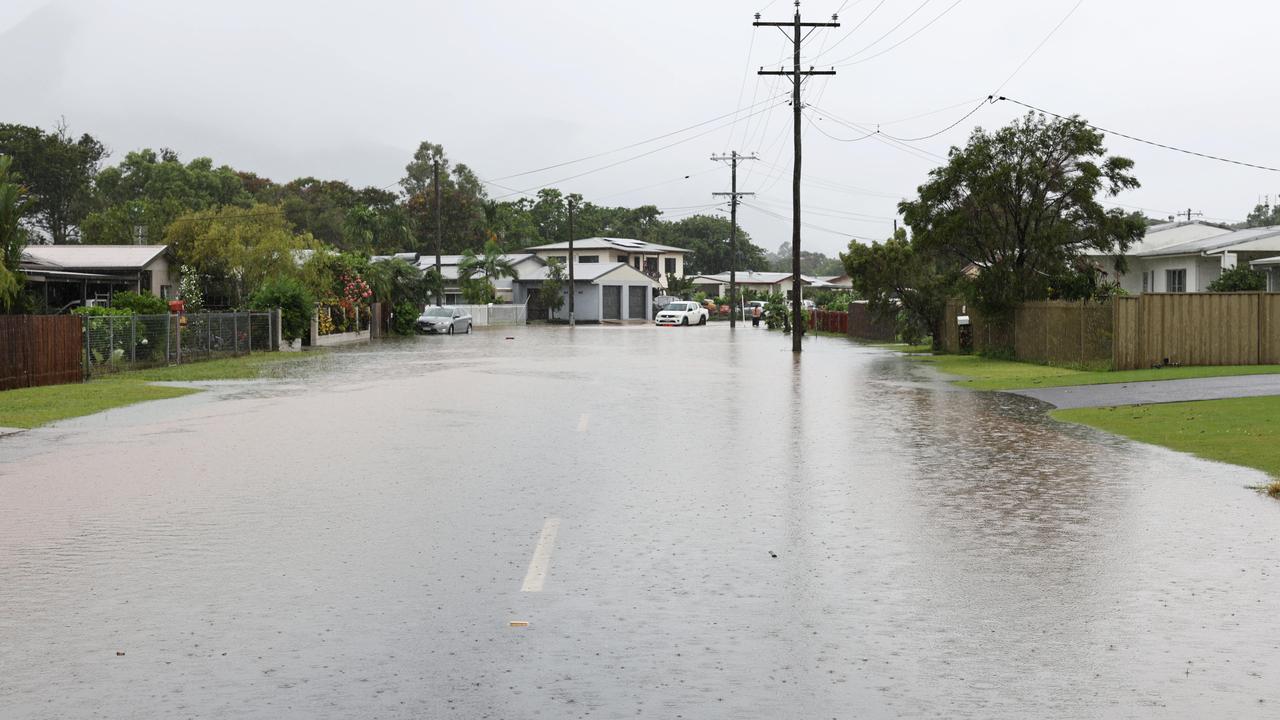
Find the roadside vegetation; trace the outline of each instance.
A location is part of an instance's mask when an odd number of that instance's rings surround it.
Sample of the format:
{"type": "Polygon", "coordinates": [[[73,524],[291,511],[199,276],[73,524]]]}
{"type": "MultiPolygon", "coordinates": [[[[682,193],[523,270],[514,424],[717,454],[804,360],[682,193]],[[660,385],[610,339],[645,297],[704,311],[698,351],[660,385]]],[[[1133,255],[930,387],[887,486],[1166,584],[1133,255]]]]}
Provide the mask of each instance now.
{"type": "Polygon", "coordinates": [[[1280,373],[1280,365],[1204,366],[1149,369],[1127,371],[1083,370],[1007,360],[993,359],[975,355],[930,355],[914,357],[915,361],[932,365],[941,372],[963,377],[954,384],[976,390],[1010,390],[1043,387],[1053,387],[1170,380],[1179,379],[1280,373]]]}
{"type": "Polygon", "coordinates": [[[1271,396],[1149,405],[1056,410],[1049,413],[1057,420],[1083,424],[1139,441],[1193,454],[1202,458],[1254,468],[1268,473],[1274,480],[1262,489],[1274,497],[1280,497],[1280,425],[1280,396],[1271,396]]]}
{"type": "Polygon", "coordinates": [[[292,353],[267,353],[188,364],[123,372],[84,383],[16,389],[0,393],[0,427],[33,428],[61,420],[87,415],[148,401],[176,398],[202,391],[198,388],[155,385],[154,382],[184,382],[243,379],[280,376],[324,354],[315,351],[304,354],[292,353]]]}

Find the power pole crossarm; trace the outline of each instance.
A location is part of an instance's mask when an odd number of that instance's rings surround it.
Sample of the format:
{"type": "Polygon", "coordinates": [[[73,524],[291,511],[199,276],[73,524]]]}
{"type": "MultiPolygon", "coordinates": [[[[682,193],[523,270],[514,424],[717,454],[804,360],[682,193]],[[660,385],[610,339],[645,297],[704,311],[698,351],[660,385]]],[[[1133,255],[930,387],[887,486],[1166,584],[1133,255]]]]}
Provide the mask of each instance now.
{"type": "Polygon", "coordinates": [[[757,13],[754,27],[764,26],[793,29],[790,38],[793,45],[793,68],[789,71],[780,69],[776,71],[760,69],[759,75],[790,75],[792,80],[793,138],[794,147],[793,164],[792,253],[792,351],[798,354],[802,349],[802,337],[804,330],[801,300],[802,282],[800,271],[801,249],[801,213],[802,107],[800,94],[802,78],[815,75],[835,75],[835,70],[816,70],[812,67],[802,71],[800,63],[803,28],[824,28],[839,27],[838,18],[833,15],[831,23],[802,23],[800,12],[800,0],[795,0],[796,8],[792,22],[761,22],[757,13]]]}
{"type": "Polygon", "coordinates": [[[731,191],[727,193],[723,192],[714,192],[713,196],[730,196],[731,211],[730,254],[730,323],[731,329],[736,327],[738,307],[736,280],[736,270],[738,263],[738,258],[736,237],[737,231],[736,212],[740,196],[754,196],[752,192],[738,192],[737,187],[737,170],[739,161],[759,159],[756,155],[744,156],[733,151],[727,156],[722,155],[710,157],[712,161],[729,161],[731,165],[731,191]]]}

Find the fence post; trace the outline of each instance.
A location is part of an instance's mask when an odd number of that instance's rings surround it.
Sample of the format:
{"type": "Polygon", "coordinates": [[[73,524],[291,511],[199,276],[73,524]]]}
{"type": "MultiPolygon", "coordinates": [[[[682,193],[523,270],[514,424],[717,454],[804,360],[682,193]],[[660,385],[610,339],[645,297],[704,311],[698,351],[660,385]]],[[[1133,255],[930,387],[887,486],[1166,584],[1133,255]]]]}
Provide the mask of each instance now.
{"type": "Polygon", "coordinates": [[[109,364],[114,360],[114,317],[108,316],[108,346],[107,348],[108,352],[106,356],[109,364]]]}
{"type": "Polygon", "coordinates": [[[185,315],[180,313],[175,316],[176,363],[177,364],[181,365],[182,359],[181,331],[182,325],[182,320],[185,315]]]}
{"type": "Polygon", "coordinates": [[[82,328],[82,332],[84,339],[85,375],[86,379],[90,377],[92,373],[92,365],[90,324],[87,317],[81,319],[82,328]]]}
{"type": "Polygon", "coordinates": [[[130,353],[130,360],[131,364],[136,364],[136,346],[137,348],[136,333],[137,315],[131,315],[130,353]]]}
{"type": "Polygon", "coordinates": [[[269,325],[272,327],[270,328],[271,337],[269,341],[271,344],[271,350],[278,351],[281,349],[282,341],[282,325],[281,308],[272,308],[269,325]]]}
{"type": "Polygon", "coordinates": [[[238,313],[232,313],[233,317],[233,354],[239,355],[238,338],[238,313]]]}
{"type": "Polygon", "coordinates": [[[170,327],[170,322],[172,318],[172,314],[166,314],[166,324],[165,339],[166,343],[165,352],[165,364],[167,365],[170,361],[171,344],[170,342],[171,338],[170,327]]]}

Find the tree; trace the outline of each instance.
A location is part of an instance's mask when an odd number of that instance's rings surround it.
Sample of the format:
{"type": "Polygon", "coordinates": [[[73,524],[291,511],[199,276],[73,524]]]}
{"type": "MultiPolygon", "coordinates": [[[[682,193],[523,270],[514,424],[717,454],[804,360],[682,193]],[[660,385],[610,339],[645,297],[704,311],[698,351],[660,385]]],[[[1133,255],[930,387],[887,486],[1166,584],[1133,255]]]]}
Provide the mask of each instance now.
{"type": "Polygon", "coordinates": [[[80,238],[80,224],[91,209],[93,183],[107,151],[100,141],[86,133],[76,140],[69,134],[65,125],[60,124],[52,134],[31,126],[0,124],[0,153],[13,159],[13,170],[23,177],[30,199],[29,224],[47,241],[57,244],[78,242],[80,238]]]}
{"type": "Polygon", "coordinates": [[[1261,227],[1266,227],[1280,225],[1280,204],[1272,205],[1269,197],[1262,202],[1256,205],[1253,210],[1248,215],[1242,226],[1246,228],[1261,227]]]}
{"type": "MultiPolygon", "coordinates": [[[[842,264],[839,258],[831,258],[820,252],[801,250],[801,274],[817,276],[828,276],[842,273],[842,264]]],[[[768,269],[777,272],[792,272],[792,247],[790,242],[783,242],[775,253],[767,254],[766,261],[768,269]]]]}
{"type": "Polygon", "coordinates": [[[901,310],[907,325],[905,335],[918,335],[925,331],[932,337],[935,349],[941,345],[943,314],[947,300],[954,295],[961,275],[958,262],[921,247],[916,240],[908,240],[905,228],[899,228],[895,234],[883,243],[862,244],[856,241],[850,241],[848,252],[842,254],[841,259],[855,291],[868,301],[869,309],[879,317],[896,317],[901,310]]]}
{"type": "Polygon", "coordinates": [[[1105,156],[1103,136],[1077,117],[1050,120],[1034,112],[993,134],[976,128],[964,149],[952,148],[947,164],[931,171],[916,200],[898,205],[913,233],[913,250],[943,256],[968,265],[973,271],[968,286],[976,306],[993,316],[1007,316],[1020,301],[1046,298],[1053,283],[1070,272],[1089,251],[1120,256],[1119,269],[1123,271],[1123,253],[1146,232],[1142,216],[1104,208],[1097,200],[1099,193],[1109,197],[1140,185],[1130,172],[1134,163],[1125,157],[1105,156]]]}
{"type": "Polygon", "coordinates": [[[27,243],[28,235],[22,219],[30,207],[24,187],[19,184],[17,174],[12,168],[13,158],[0,154],[0,309],[7,313],[12,309],[22,292],[26,280],[19,269],[22,251],[27,243]]]}
{"type": "Polygon", "coordinates": [[[505,256],[496,240],[491,238],[485,245],[482,254],[478,255],[471,249],[466,250],[461,259],[458,266],[459,279],[465,284],[480,278],[492,291],[493,281],[505,277],[518,278],[518,273],[512,262],[505,256]]]}
{"type": "Polygon", "coordinates": [[[681,278],[672,274],[668,274],[666,292],[670,295],[683,298],[687,298],[694,290],[693,277],[687,277],[681,278]]]}
{"type": "Polygon", "coordinates": [[[1264,273],[1254,270],[1247,265],[1241,264],[1234,268],[1223,271],[1220,276],[1207,285],[1210,292],[1231,292],[1254,291],[1266,291],[1267,279],[1264,273]]]}
{"type": "Polygon", "coordinates": [[[205,298],[219,304],[240,307],[267,279],[298,275],[298,252],[305,249],[315,249],[318,245],[310,235],[294,233],[279,209],[261,206],[248,208],[226,207],[190,213],[177,218],[165,232],[165,238],[180,263],[193,267],[199,276],[205,298]]]}
{"type": "Polygon", "coordinates": [[[539,295],[541,302],[548,310],[548,320],[565,305],[564,286],[567,281],[564,266],[560,261],[552,259],[548,262],[547,271],[547,277],[542,284],[539,290],[539,295]]]}
{"type": "Polygon", "coordinates": [[[266,310],[281,308],[281,336],[291,344],[309,331],[311,318],[315,310],[315,299],[309,289],[295,277],[282,276],[270,279],[257,288],[250,299],[250,307],[255,310],[266,310]]]}
{"type": "Polygon", "coordinates": [[[429,297],[423,271],[401,258],[393,258],[370,263],[363,277],[373,290],[378,301],[394,307],[403,302],[408,302],[420,305],[426,303],[429,297]]]}
{"type": "Polygon", "coordinates": [[[214,167],[210,158],[197,158],[184,165],[175,151],[165,149],[158,152],[146,149],[129,153],[120,165],[106,168],[99,173],[95,184],[97,209],[86,217],[83,224],[83,240],[87,243],[113,244],[158,243],[163,241],[167,227],[177,218],[187,213],[229,206],[245,208],[253,205],[253,198],[245,189],[241,175],[228,166],[214,167]]]}
{"type": "Polygon", "coordinates": [[[424,254],[435,254],[438,242],[442,253],[458,252],[485,239],[485,207],[487,196],[482,181],[464,164],[451,165],[442,146],[423,141],[406,167],[405,176],[400,183],[407,197],[407,209],[416,227],[418,250],[424,254]],[[433,164],[439,162],[440,196],[440,207],[436,208],[433,164]],[[436,216],[438,212],[443,238],[436,239],[436,216]]]}
{"type": "MultiPolygon", "coordinates": [[[[733,264],[729,239],[731,227],[729,219],[710,215],[695,215],[670,223],[664,223],[662,243],[689,249],[689,254],[685,256],[684,269],[686,275],[713,274],[730,270],[733,264]]],[[[736,270],[763,270],[767,268],[764,250],[752,243],[747,232],[739,227],[737,235],[737,250],[738,260],[736,270]]]]}

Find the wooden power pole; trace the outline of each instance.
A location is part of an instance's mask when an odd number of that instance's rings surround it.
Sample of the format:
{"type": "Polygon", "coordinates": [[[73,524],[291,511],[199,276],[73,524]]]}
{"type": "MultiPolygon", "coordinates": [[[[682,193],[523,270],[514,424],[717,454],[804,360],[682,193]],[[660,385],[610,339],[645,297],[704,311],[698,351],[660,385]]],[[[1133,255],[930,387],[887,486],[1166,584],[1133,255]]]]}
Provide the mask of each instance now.
{"type": "Polygon", "coordinates": [[[738,259],[736,236],[737,227],[736,220],[736,210],[741,196],[750,196],[755,194],[748,192],[738,192],[736,183],[738,162],[742,160],[754,160],[759,158],[755,155],[747,156],[740,155],[735,151],[731,151],[730,155],[711,156],[712,161],[729,161],[731,168],[731,191],[727,193],[721,192],[715,192],[712,196],[730,196],[731,209],[730,252],[730,325],[731,329],[736,327],[737,314],[739,310],[737,297],[736,274],[738,259]]]}
{"type": "Polygon", "coordinates": [[[817,75],[836,75],[835,70],[816,70],[811,67],[807,70],[802,70],[800,64],[801,45],[807,34],[802,35],[802,28],[839,27],[838,18],[834,14],[830,23],[802,22],[799,8],[801,0],[794,0],[796,8],[792,22],[762,22],[758,12],[753,26],[777,27],[786,35],[785,27],[792,29],[791,39],[793,44],[793,69],[765,70],[761,68],[757,74],[787,76],[792,79],[793,133],[793,196],[792,227],[792,349],[796,354],[802,351],[803,320],[801,300],[802,282],[800,272],[801,248],[801,169],[802,147],[801,118],[802,106],[800,96],[802,78],[817,75]]]}
{"type": "Polygon", "coordinates": [[[435,264],[436,278],[439,283],[436,288],[436,306],[443,306],[443,279],[441,266],[442,238],[442,217],[441,194],[439,172],[439,160],[435,159],[433,163],[433,181],[436,228],[435,236],[436,243],[435,264]]]}
{"type": "Polygon", "coordinates": [[[575,205],[573,198],[569,198],[567,202],[568,218],[568,249],[569,307],[569,327],[575,327],[575,299],[576,291],[574,275],[574,226],[573,221],[575,205]]]}

